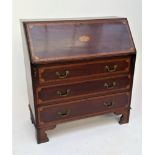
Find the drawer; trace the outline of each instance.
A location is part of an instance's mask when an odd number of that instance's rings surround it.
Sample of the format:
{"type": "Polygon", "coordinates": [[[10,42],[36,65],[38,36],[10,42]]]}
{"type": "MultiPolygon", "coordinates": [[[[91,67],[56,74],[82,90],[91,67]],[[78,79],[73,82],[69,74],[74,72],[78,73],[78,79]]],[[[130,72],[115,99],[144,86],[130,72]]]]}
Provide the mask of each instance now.
{"type": "Polygon", "coordinates": [[[113,111],[118,109],[116,108],[124,108],[129,106],[129,93],[122,93],[118,94],[112,95],[92,98],[85,100],[76,101],[72,102],[62,105],[55,105],[45,106],[38,108],[38,112],[40,124],[48,123],[58,121],[68,120],[71,119],[80,118],[92,115],[96,115],[107,111],[108,112],[115,112],[113,111]]]}
{"type": "Polygon", "coordinates": [[[110,59],[99,61],[93,61],[85,63],[80,63],[65,65],[59,66],[39,67],[38,72],[39,70],[39,83],[45,83],[50,82],[55,84],[57,82],[63,82],[68,80],[70,81],[73,77],[74,79],[77,78],[86,77],[91,75],[91,76],[99,74],[106,75],[110,75],[116,73],[125,73],[129,72],[130,60],[130,58],[119,58],[117,59],[110,59]]]}
{"type": "Polygon", "coordinates": [[[38,102],[39,104],[41,103],[48,102],[55,103],[53,102],[57,100],[61,100],[64,102],[65,98],[67,100],[73,98],[75,98],[81,96],[85,96],[96,93],[99,94],[99,93],[110,92],[118,90],[127,89],[130,87],[130,77],[131,76],[127,75],[116,76],[112,78],[106,78],[98,79],[91,81],[87,81],[79,83],[74,83],[65,85],[55,86],[47,86],[39,87],[37,90],[37,94],[38,102]]]}

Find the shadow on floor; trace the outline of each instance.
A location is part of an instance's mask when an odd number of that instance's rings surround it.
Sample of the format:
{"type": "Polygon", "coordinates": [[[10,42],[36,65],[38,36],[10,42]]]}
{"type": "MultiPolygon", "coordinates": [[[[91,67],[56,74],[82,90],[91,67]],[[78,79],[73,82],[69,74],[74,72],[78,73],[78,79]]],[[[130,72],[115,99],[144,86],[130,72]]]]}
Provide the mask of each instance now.
{"type": "Polygon", "coordinates": [[[53,136],[55,137],[60,136],[64,134],[71,133],[69,132],[74,132],[82,130],[87,130],[89,128],[94,128],[105,125],[106,127],[106,125],[110,125],[117,124],[119,120],[120,116],[119,116],[112,114],[108,114],[104,115],[93,117],[82,119],[74,121],[66,122],[67,123],[58,124],[55,129],[51,130],[49,130],[48,129],[47,134],[50,140],[53,136]]]}

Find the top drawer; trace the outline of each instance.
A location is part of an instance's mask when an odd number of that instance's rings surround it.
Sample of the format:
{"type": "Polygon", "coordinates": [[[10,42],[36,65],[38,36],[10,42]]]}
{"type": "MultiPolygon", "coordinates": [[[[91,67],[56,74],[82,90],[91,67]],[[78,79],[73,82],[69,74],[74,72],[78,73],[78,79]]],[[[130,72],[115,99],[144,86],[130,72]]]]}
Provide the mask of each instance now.
{"type": "Polygon", "coordinates": [[[39,81],[40,85],[42,83],[55,82],[53,83],[58,82],[62,81],[62,82],[70,80],[73,78],[78,80],[78,78],[82,78],[90,76],[94,76],[98,74],[102,75],[108,75],[116,73],[125,73],[129,72],[130,60],[130,58],[119,58],[117,59],[109,59],[100,61],[96,61],[84,63],[80,63],[63,65],[55,66],[41,67],[37,70],[39,70],[39,81]]]}

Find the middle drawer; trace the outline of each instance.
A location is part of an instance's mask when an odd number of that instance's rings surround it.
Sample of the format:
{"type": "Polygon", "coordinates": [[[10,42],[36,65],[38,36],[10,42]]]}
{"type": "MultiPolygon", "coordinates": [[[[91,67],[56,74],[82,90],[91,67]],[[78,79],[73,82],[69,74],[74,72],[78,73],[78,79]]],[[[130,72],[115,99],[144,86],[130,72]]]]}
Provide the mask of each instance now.
{"type": "Polygon", "coordinates": [[[75,99],[80,97],[84,97],[95,94],[101,94],[110,92],[114,92],[118,90],[130,89],[130,75],[122,75],[117,77],[107,78],[98,79],[91,81],[87,81],[79,83],[74,83],[66,85],[54,86],[46,86],[38,87],[37,90],[37,96],[38,102],[36,103],[40,104],[48,102],[53,103],[56,101],[60,101],[61,99],[64,103],[65,100],[69,100],[73,98],[75,99]]]}

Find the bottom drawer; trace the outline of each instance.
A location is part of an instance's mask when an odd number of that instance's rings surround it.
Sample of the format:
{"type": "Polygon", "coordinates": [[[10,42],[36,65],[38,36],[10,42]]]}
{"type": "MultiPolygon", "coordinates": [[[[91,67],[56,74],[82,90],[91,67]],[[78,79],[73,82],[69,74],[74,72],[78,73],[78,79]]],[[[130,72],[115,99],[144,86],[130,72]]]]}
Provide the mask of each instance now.
{"type": "Polygon", "coordinates": [[[51,123],[57,122],[61,122],[67,120],[74,119],[86,116],[93,115],[101,113],[105,111],[111,111],[111,112],[118,108],[124,107],[124,108],[128,106],[129,102],[129,93],[119,93],[119,94],[104,96],[92,98],[85,100],[76,101],[68,103],[61,105],[51,105],[38,108],[38,112],[40,124],[48,123],[53,122],[51,123]]]}

